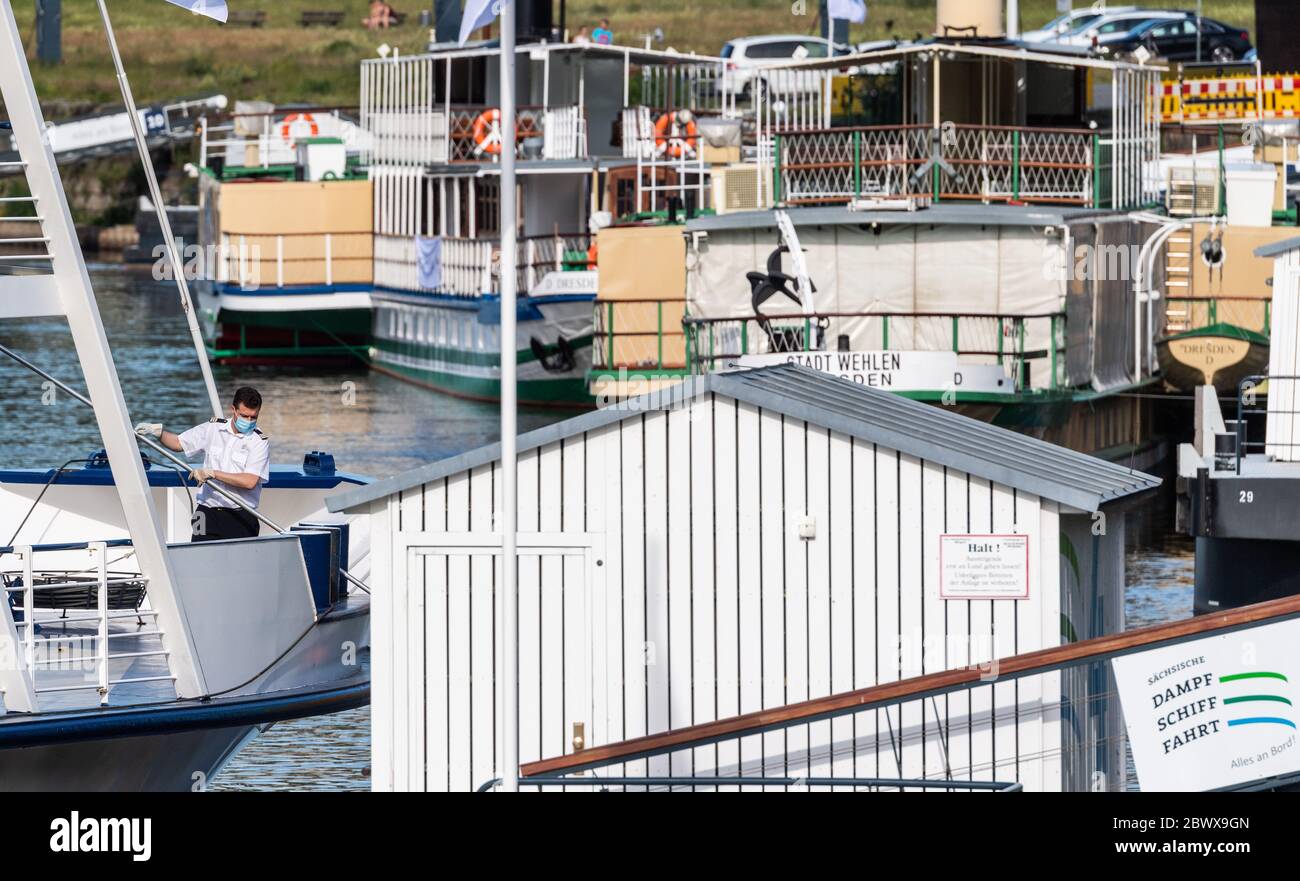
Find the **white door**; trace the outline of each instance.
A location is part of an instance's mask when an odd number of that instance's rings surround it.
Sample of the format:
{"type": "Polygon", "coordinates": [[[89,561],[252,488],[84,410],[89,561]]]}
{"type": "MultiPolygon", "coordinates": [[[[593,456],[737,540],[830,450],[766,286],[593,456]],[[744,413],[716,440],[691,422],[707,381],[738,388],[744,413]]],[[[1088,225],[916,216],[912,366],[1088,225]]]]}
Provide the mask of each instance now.
{"type": "MultiPolygon", "coordinates": [[[[409,659],[424,657],[423,669],[415,662],[408,667],[405,686],[409,707],[410,778],[414,787],[434,791],[467,791],[499,776],[499,737],[498,672],[501,666],[500,613],[501,560],[499,543],[494,536],[425,534],[410,537],[404,556],[409,601],[406,638],[409,659]]],[[[525,763],[570,753],[591,743],[593,715],[592,655],[593,651],[592,604],[594,573],[600,571],[595,537],[582,535],[521,535],[518,548],[519,698],[520,761],[525,763]]]]}

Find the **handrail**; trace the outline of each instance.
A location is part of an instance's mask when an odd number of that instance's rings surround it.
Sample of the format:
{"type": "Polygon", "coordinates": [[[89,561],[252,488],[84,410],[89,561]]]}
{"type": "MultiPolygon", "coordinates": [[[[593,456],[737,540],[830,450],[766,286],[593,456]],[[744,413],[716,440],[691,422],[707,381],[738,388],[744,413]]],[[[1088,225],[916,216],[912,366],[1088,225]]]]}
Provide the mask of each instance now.
{"type": "MultiPolygon", "coordinates": [[[[1008,320],[1050,319],[1064,317],[1066,313],[1060,312],[1025,314],[1008,314],[964,312],[873,312],[860,310],[843,312],[820,312],[808,313],[798,312],[761,314],[719,317],[686,316],[682,323],[687,325],[795,318],[926,318],[962,318],[1008,320]]],[[[601,301],[605,302],[638,302],[636,301],[601,301]]]]}
{"type": "Polygon", "coordinates": [[[50,552],[76,550],[88,550],[92,545],[101,543],[108,547],[123,547],[132,545],[131,539],[114,539],[101,542],[83,542],[57,543],[38,545],[27,545],[0,547],[0,555],[11,554],[20,549],[29,549],[34,552],[50,552]]]}
{"type": "MultiPolygon", "coordinates": [[[[783,136],[853,132],[881,132],[905,130],[925,131],[935,129],[936,125],[932,123],[906,123],[902,124],[890,124],[789,129],[783,132],[783,136]]],[[[1097,132],[1088,129],[1063,127],[1039,126],[989,125],[983,124],[956,123],[952,127],[958,130],[1014,131],[1058,134],[1093,135],[1097,132]]]]}
{"type": "Polygon", "coordinates": [[[1300,596],[1293,596],[1208,615],[1077,642],[993,661],[988,664],[939,672],[796,703],[587,749],[567,755],[524,764],[520,769],[521,783],[529,777],[565,773],[634,760],[855,713],[986,684],[1022,678],[1174,644],[1213,634],[1217,635],[1261,624],[1300,618],[1300,596]]]}
{"type": "Polygon", "coordinates": [[[1291,416],[1300,415],[1300,411],[1253,407],[1253,395],[1248,399],[1247,392],[1257,389],[1265,383],[1281,382],[1300,383],[1300,376],[1260,374],[1244,377],[1239,381],[1237,389],[1237,410],[1235,454],[1235,471],[1240,476],[1242,459],[1248,454],[1250,448],[1259,448],[1266,452],[1269,447],[1295,449],[1300,443],[1292,442],[1269,441],[1266,430],[1264,441],[1249,441],[1249,427],[1247,417],[1263,415],[1266,419],[1273,415],[1282,416],[1291,416]]]}
{"type": "MultiPolygon", "coordinates": [[[[589,777],[551,776],[530,778],[525,782],[530,786],[582,786],[697,787],[701,786],[714,787],[732,786],[745,787],[780,786],[809,787],[837,787],[905,789],[932,789],[1005,792],[1023,792],[1023,785],[1017,782],[944,779],[925,779],[849,777],[739,777],[735,776],[725,777],[708,775],[695,777],[667,776],[643,777],[589,777]]],[[[477,787],[477,792],[486,792],[500,785],[501,778],[494,778],[477,787]]]]}

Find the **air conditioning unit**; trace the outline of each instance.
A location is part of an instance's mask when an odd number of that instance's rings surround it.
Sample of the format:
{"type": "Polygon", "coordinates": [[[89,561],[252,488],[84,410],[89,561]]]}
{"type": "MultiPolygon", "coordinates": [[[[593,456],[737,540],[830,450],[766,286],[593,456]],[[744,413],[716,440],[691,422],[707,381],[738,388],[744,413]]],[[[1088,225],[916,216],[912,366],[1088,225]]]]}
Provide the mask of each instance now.
{"type": "Polygon", "coordinates": [[[712,173],[713,205],[716,213],[723,214],[735,212],[760,210],[773,207],[771,181],[762,181],[760,167],[755,164],[737,164],[714,169],[712,173]]]}
{"type": "Polygon", "coordinates": [[[1220,182],[1217,168],[1170,167],[1166,183],[1166,208],[1171,217],[1202,217],[1219,213],[1220,182]]]}

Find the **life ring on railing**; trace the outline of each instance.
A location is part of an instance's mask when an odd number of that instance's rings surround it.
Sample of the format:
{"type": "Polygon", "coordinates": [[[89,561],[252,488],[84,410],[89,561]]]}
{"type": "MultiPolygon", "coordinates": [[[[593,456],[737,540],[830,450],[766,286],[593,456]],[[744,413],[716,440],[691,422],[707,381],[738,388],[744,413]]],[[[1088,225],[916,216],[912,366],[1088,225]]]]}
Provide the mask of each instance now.
{"type": "Polygon", "coordinates": [[[493,155],[499,155],[502,149],[501,114],[499,108],[491,108],[482,112],[474,121],[472,129],[472,136],[475,143],[474,151],[476,155],[486,153],[493,155]]]}
{"type": "Polygon", "coordinates": [[[586,269],[593,270],[597,269],[597,259],[598,255],[597,248],[597,243],[593,240],[586,253],[587,259],[586,269]]]}
{"type": "Polygon", "coordinates": [[[295,143],[293,138],[294,124],[300,122],[310,126],[310,137],[318,137],[320,132],[319,126],[311,113],[298,113],[294,112],[286,116],[282,122],[280,128],[280,137],[292,147],[295,143]]]}
{"type": "Polygon", "coordinates": [[[698,132],[693,113],[688,109],[663,113],[655,123],[655,144],[656,156],[668,155],[672,158],[693,158],[696,154],[696,148],[698,141],[698,132]]]}

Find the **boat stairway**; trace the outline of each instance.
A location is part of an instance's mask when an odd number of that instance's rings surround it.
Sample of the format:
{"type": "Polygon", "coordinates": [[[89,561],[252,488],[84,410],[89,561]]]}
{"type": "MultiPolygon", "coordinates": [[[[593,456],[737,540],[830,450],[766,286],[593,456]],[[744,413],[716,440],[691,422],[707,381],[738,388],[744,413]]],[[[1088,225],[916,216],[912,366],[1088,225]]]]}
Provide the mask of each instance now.
{"type": "Polygon", "coordinates": [[[0,652],[13,651],[17,657],[0,659],[26,674],[18,689],[30,684],[29,697],[10,693],[17,689],[12,677],[0,679],[5,711],[52,712],[176,699],[175,686],[156,611],[148,607],[147,579],[131,569],[134,551],[127,540],[116,541],[0,548],[0,571],[8,620],[3,622],[10,635],[0,652]]]}

